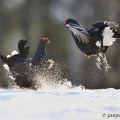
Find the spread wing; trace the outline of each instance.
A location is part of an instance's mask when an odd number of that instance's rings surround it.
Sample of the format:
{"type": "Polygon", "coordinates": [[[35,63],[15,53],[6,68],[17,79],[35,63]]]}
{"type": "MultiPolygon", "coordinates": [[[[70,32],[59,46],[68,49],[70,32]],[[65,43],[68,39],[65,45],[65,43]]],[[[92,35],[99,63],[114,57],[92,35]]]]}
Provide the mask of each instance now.
{"type": "Polygon", "coordinates": [[[76,39],[80,41],[78,42],[82,41],[84,44],[84,42],[87,43],[89,42],[90,36],[88,32],[81,26],[83,25],[81,25],[67,24],[67,28],[68,26],[75,38],[78,38],[76,39]]]}
{"type": "Polygon", "coordinates": [[[96,22],[92,25],[92,26],[98,29],[103,29],[108,26],[116,31],[117,31],[117,27],[119,27],[118,23],[114,22],[100,21],[96,22]]]}

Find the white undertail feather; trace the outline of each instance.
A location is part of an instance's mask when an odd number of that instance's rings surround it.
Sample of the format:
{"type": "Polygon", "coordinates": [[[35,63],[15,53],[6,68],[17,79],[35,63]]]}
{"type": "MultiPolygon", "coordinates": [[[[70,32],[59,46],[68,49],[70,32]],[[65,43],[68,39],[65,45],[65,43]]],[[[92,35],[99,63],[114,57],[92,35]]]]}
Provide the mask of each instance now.
{"type": "Polygon", "coordinates": [[[7,59],[8,58],[14,55],[18,54],[19,53],[15,50],[13,51],[12,51],[11,55],[7,55],[7,59]]]}
{"type": "Polygon", "coordinates": [[[12,55],[7,55],[7,59],[8,58],[12,55]]]}
{"type": "Polygon", "coordinates": [[[7,64],[3,64],[3,66],[8,72],[9,70],[9,66],[7,64]]]}
{"type": "MultiPolygon", "coordinates": [[[[18,54],[18,52],[14,50],[15,51],[12,51],[11,55],[7,55],[7,59],[8,58],[16,54],[18,54]]],[[[3,66],[8,72],[9,70],[9,66],[7,64],[3,64],[3,66]]]]}
{"type": "Polygon", "coordinates": [[[109,46],[113,44],[113,43],[116,39],[117,38],[113,38],[114,34],[112,30],[111,31],[110,27],[105,27],[105,29],[104,29],[102,34],[103,38],[103,46],[109,46]]]}
{"type": "Polygon", "coordinates": [[[97,45],[100,49],[101,45],[101,41],[97,41],[96,43],[96,47],[97,45]]]}
{"type": "Polygon", "coordinates": [[[13,52],[12,50],[11,56],[16,55],[14,54],[18,54],[18,53],[15,49],[13,52]]]}

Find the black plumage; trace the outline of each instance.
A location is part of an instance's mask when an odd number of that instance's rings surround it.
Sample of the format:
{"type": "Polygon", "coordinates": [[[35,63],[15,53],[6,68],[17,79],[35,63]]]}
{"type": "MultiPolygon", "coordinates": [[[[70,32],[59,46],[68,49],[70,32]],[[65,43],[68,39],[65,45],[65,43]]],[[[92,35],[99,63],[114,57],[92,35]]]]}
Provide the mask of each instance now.
{"type": "Polygon", "coordinates": [[[25,47],[25,46],[27,42],[27,40],[22,40],[24,39],[21,40],[18,42],[18,46],[19,54],[16,54],[9,57],[5,56],[0,50],[0,57],[3,62],[4,60],[4,64],[5,62],[9,67],[13,67],[15,64],[25,61],[27,56],[28,56],[30,47],[25,47]]]}
{"type": "Polygon", "coordinates": [[[102,58],[104,66],[106,70],[107,71],[110,67],[107,62],[105,54],[107,51],[107,50],[113,43],[116,39],[116,38],[120,38],[120,34],[117,31],[118,24],[114,22],[100,21],[96,22],[89,27],[85,29],[84,27],[75,20],[73,19],[66,19],[68,20],[64,20],[64,25],[71,30],[71,33],[76,44],[79,49],[88,57],[92,55],[97,56],[96,58],[96,62],[97,66],[100,70],[101,67],[100,66],[102,65],[100,57],[102,58]]]}
{"type": "Polygon", "coordinates": [[[46,46],[49,42],[50,43],[49,39],[44,37],[44,38],[41,39],[38,45],[38,47],[35,54],[33,58],[27,59],[27,55],[29,54],[29,48],[31,47],[27,47],[25,46],[27,42],[26,40],[20,40],[18,43],[18,47],[19,53],[11,56],[9,58],[5,56],[1,51],[0,53],[0,57],[2,61],[8,65],[9,69],[9,70],[11,73],[13,78],[15,78],[15,83],[21,87],[30,88],[35,89],[34,86],[34,82],[33,82],[31,77],[30,76],[31,72],[33,75],[33,68],[37,66],[38,69],[48,68],[48,69],[53,66],[54,61],[50,60],[47,60],[46,46]]]}

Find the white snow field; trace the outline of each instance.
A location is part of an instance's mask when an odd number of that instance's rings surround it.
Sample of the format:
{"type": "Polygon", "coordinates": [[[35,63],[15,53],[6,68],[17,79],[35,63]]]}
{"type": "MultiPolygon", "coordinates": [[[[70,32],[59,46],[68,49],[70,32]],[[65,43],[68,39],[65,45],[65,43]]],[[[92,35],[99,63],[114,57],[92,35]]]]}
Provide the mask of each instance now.
{"type": "Polygon", "coordinates": [[[116,90],[112,88],[107,89],[95,90],[89,90],[81,89],[81,87],[70,88],[65,85],[57,88],[52,88],[46,87],[36,91],[31,90],[27,90],[13,89],[12,90],[8,89],[7,90],[1,89],[0,92],[0,120],[108,120],[120,120],[120,90],[116,90]]]}

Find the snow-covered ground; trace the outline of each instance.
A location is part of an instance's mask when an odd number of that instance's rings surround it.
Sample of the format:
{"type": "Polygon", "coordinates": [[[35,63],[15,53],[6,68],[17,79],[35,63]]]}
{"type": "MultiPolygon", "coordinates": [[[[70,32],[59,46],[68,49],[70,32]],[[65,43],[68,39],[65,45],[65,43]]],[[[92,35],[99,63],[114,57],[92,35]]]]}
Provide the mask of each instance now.
{"type": "Polygon", "coordinates": [[[111,88],[107,89],[97,90],[89,90],[81,89],[81,87],[69,88],[62,87],[60,88],[44,88],[40,90],[35,91],[29,90],[21,90],[17,89],[9,90],[10,89],[6,90],[1,89],[0,92],[0,120],[107,120],[105,119],[113,120],[115,119],[120,120],[120,90],[116,90],[111,88]]]}

